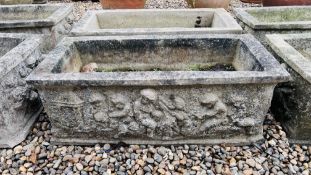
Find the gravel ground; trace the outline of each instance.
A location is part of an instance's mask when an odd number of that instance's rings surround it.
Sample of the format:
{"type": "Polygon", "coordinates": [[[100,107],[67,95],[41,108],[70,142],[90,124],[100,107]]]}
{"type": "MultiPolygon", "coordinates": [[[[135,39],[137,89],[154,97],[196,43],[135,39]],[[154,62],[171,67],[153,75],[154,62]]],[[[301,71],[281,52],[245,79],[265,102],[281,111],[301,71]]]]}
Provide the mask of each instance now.
{"type": "MultiPolygon", "coordinates": [[[[54,146],[50,144],[51,132],[50,130],[51,126],[45,113],[42,113],[33,128],[27,139],[13,149],[0,149],[0,173],[5,175],[8,174],[25,174],[29,175],[36,174],[79,174],[83,175],[106,174],[136,174],[140,175],[145,174],[213,174],[236,175],[271,175],[296,174],[309,175],[311,171],[311,146],[299,145],[290,145],[285,133],[279,123],[276,122],[271,115],[267,115],[264,125],[264,142],[260,144],[256,144],[241,147],[225,145],[204,146],[202,145],[188,145],[164,147],[160,146],[142,145],[111,145],[107,144],[88,147],[76,146],[54,146]]],[[[150,0],[146,6],[147,8],[187,8],[187,4],[181,0],[162,1],[150,0]]],[[[101,9],[100,3],[84,2],[75,2],[75,11],[76,21],[80,18],[87,9],[101,9]]],[[[234,7],[259,6],[252,4],[245,4],[241,3],[237,0],[233,0],[231,6],[234,7]]]]}
{"type": "Polygon", "coordinates": [[[123,144],[115,145],[97,145],[89,147],[75,146],[54,146],[50,144],[50,124],[45,114],[41,114],[32,131],[24,142],[12,149],[4,149],[0,150],[0,173],[5,174],[25,174],[29,175],[36,174],[80,174],[84,175],[105,174],[136,174],[140,175],[145,174],[196,174],[253,175],[261,175],[259,174],[271,175],[298,174],[309,175],[311,171],[311,146],[289,145],[285,133],[279,123],[275,122],[269,114],[264,122],[264,143],[241,147],[225,145],[204,146],[202,145],[188,145],[164,147],[160,146],[142,145],[127,145],[123,144]]]}
{"type": "MultiPolygon", "coordinates": [[[[145,8],[150,8],[148,9],[157,8],[189,8],[189,6],[185,0],[147,0],[146,3],[145,8]]],[[[74,11],[75,21],[78,21],[83,15],[87,10],[97,10],[102,9],[102,8],[99,2],[83,1],[76,1],[78,2],[74,2],[74,11]]],[[[229,12],[231,12],[232,8],[241,7],[255,7],[260,6],[262,5],[255,4],[243,3],[238,0],[231,0],[231,3],[229,8],[229,12]]],[[[66,3],[73,2],[70,0],[65,0],[61,1],[50,1],[50,3],[66,3]]]]}

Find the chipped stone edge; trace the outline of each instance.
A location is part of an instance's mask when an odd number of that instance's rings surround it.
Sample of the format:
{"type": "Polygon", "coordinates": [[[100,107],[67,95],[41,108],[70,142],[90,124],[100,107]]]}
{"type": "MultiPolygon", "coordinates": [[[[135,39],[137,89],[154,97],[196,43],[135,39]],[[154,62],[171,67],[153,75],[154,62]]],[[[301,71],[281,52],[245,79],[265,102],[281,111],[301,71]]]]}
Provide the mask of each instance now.
{"type": "Polygon", "coordinates": [[[219,8],[212,9],[210,8],[202,8],[200,9],[144,9],[128,10],[130,9],[124,10],[92,10],[87,12],[79,21],[79,22],[74,25],[73,29],[70,33],[70,36],[103,36],[126,35],[131,35],[135,34],[144,35],[148,34],[152,35],[173,34],[192,34],[196,33],[197,34],[212,33],[216,34],[217,33],[229,33],[242,34],[242,28],[228,12],[223,9],[219,8]],[[88,26],[90,20],[98,14],[125,12],[151,12],[149,13],[158,12],[178,12],[182,13],[193,12],[215,12],[219,17],[225,24],[225,27],[209,28],[166,28],[139,28],[117,29],[96,29],[91,31],[87,29],[87,24],[88,26]]]}
{"type": "Polygon", "coordinates": [[[246,34],[241,35],[227,34],[207,34],[205,35],[161,35],[151,35],[147,36],[143,35],[135,36],[110,36],[100,37],[96,36],[88,37],[67,37],[62,40],[56,48],[48,54],[46,59],[42,62],[40,64],[35,71],[31,73],[26,80],[30,84],[37,86],[56,85],[63,85],[64,83],[68,85],[91,86],[141,86],[143,85],[150,86],[185,85],[199,85],[222,84],[243,84],[266,83],[276,83],[290,81],[290,75],[276,60],[253,36],[246,34]],[[233,71],[235,72],[221,71],[216,72],[208,71],[181,71],[139,72],[112,72],[100,73],[96,72],[90,73],[52,73],[52,71],[63,56],[67,54],[74,42],[94,40],[116,40],[120,41],[125,40],[166,39],[189,39],[213,38],[218,39],[237,39],[245,43],[247,47],[264,69],[263,71],[233,71]]]}
{"type": "Polygon", "coordinates": [[[9,140],[7,139],[0,140],[0,149],[3,148],[12,148],[23,141],[24,141],[27,136],[31,130],[33,125],[37,119],[37,118],[40,114],[43,109],[43,106],[41,106],[41,108],[36,112],[32,114],[29,114],[32,116],[27,122],[24,127],[24,128],[14,135],[13,135],[8,138],[14,138],[9,140]]]}
{"type": "Polygon", "coordinates": [[[288,43],[287,44],[286,40],[305,39],[311,39],[311,33],[306,33],[304,34],[276,34],[266,35],[267,40],[269,45],[277,55],[281,58],[294,70],[301,76],[310,83],[311,83],[311,62],[310,60],[306,58],[293,47],[288,43]]]}
{"type": "Polygon", "coordinates": [[[233,11],[237,18],[250,27],[255,30],[276,29],[274,30],[291,29],[297,29],[301,30],[306,29],[311,29],[311,21],[302,21],[282,22],[261,22],[259,21],[253,16],[249,13],[246,11],[263,11],[263,12],[276,10],[285,9],[283,10],[290,9],[296,9],[294,8],[301,9],[310,9],[311,11],[311,6],[286,6],[278,7],[280,6],[276,7],[259,7],[253,8],[255,7],[245,8],[234,8],[233,11]]]}
{"type": "Polygon", "coordinates": [[[1,5],[0,8],[15,8],[40,7],[59,7],[59,9],[58,9],[47,18],[46,19],[26,20],[20,20],[4,21],[0,21],[0,28],[2,28],[6,29],[10,28],[35,27],[47,27],[56,25],[58,23],[71,13],[73,12],[73,4],[67,3],[59,3],[57,4],[39,4],[41,5],[35,4],[26,4],[20,5],[22,4],[14,5],[1,5]]]}

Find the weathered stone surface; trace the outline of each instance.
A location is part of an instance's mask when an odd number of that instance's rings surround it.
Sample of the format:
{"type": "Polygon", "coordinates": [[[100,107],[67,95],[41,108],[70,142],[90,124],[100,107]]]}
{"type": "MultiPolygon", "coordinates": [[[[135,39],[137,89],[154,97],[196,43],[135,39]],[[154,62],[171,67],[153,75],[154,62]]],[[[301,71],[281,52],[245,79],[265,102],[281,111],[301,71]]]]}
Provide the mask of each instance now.
{"type": "Polygon", "coordinates": [[[57,48],[51,52],[34,73],[28,77],[28,83],[34,86],[38,89],[52,124],[53,140],[57,143],[69,143],[88,144],[102,142],[117,142],[159,144],[177,144],[190,143],[205,144],[221,143],[248,144],[262,139],[262,126],[265,115],[269,109],[274,87],[279,82],[288,81],[289,75],[263,47],[259,42],[249,35],[223,35],[147,36],[66,37],[57,48]],[[107,68],[127,65],[134,67],[162,67],[180,71],[165,71],[103,72],[79,73],[82,66],[91,62],[95,62],[101,67],[107,68]],[[232,64],[237,71],[192,71],[184,69],[186,65],[206,63],[211,64],[216,62],[222,64],[232,64]]]}
{"type": "Polygon", "coordinates": [[[6,5],[21,4],[32,4],[33,2],[33,0],[0,0],[0,4],[2,5],[6,5]]]}
{"type": "Polygon", "coordinates": [[[267,43],[265,35],[268,34],[281,34],[292,33],[311,32],[311,7],[305,6],[291,6],[289,7],[278,7],[244,8],[238,8],[234,9],[234,12],[237,17],[240,24],[244,30],[253,35],[261,42],[267,47],[267,43]]]}
{"type": "Polygon", "coordinates": [[[278,120],[282,122],[284,128],[287,132],[291,142],[298,143],[311,143],[311,98],[310,100],[311,92],[311,34],[289,34],[277,35],[275,34],[267,36],[269,44],[279,61],[285,64],[288,71],[291,75],[293,81],[285,83],[282,83],[276,88],[272,105],[272,110],[275,114],[278,120]]]}
{"type": "Polygon", "coordinates": [[[71,36],[93,36],[97,35],[101,36],[108,35],[122,35],[145,34],[189,34],[212,33],[241,33],[242,29],[229,13],[222,9],[141,9],[137,10],[112,10],[90,11],[77,23],[71,32],[71,36]]]}
{"type": "Polygon", "coordinates": [[[56,44],[63,36],[68,34],[72,27],[73,19],[73,6],[70,4],[45,4],[43,5],[4,5],[0,7],[0,32],[5,33],[20,33],[45,34],[45,43],[43,47],[45,51],[53,48],[56,44]]]}
{"type": "Polygon", "coordinates": [[[28,131],[39,114],[41,112],[42,106],[37,92],[31,90],[31,86],[27,85],[25,79],[41,60],[41,55],[39,46],[43,39],[39,36],[19,34],[0,34],[0,94],[1,98],[0,103],[0,148],[5,147],[12,147],[24,140],[28,133],[28,131]]]}

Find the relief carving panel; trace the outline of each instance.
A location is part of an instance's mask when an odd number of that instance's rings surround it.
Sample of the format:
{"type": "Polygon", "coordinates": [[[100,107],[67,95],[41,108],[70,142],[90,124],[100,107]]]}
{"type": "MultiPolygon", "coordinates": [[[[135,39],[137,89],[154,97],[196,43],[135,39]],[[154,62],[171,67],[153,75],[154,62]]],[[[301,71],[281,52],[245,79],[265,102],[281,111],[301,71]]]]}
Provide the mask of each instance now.
{"type": "MultiPolygon", "coordinates": [[[[196,94],[186,93],[182,93],[172,90],[164,92],[160,90],[147,88],[124,91],[104,90],[90,90],[89,95],[85,95],[83,90],[75,92],[71,91],[65,95],[60,95],[53,101],[49,102],[49,114],[51,118],[53,126],[63,130],[69,130],[84,133],[90,132],[95,134],[94,138],[116,139],[121,140],[135,138],[147,140],[159,140],[168,141],[186,138],[192,138],[196,139],[203,138],[208,138],[213,135],[217,135],[217,132],[222,133],[226,132],[226,130],[234,132],[238,135],[242,133],[249,135],[254,135],[262,133],[260,129],[264,116],[260,117],[256,116],[256,112],[250,112],[256,108],[260,107],[260,103],[247,104],[248,97],[240,97],[235,94],[226,96],[218,92],[206,91],[206,93],[199,93],[199,90],[196,94]]],[[[55,133],[59,138],[61,136],[55,133]]]]}

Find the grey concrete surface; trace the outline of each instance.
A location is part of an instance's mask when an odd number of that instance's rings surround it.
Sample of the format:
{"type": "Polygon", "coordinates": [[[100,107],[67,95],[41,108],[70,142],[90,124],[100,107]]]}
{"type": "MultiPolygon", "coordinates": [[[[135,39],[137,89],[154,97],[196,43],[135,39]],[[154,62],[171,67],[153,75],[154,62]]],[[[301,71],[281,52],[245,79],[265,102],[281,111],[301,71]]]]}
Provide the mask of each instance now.
{"type": "Polygon", "coordinates": [[[223,9],[140,9],[138,10],[100,10],[87,12],[73,29],[71,32],[71,36],[97,36],[115,35],[152,34],[187,34],[222,33],[241,33],[242,29],[228,12],[223,9]]]}
{"type": "Polygon", "coordinates": [[[47,57],[40,65],[27,79],[28,83],[38,89],[47,113],[51,119],[54,143],[73,144],[116,143],[120,141],[133,144],[214,144],[219,143],[248,144],[262,140],[263,124],[264,117],[268,111],[274,87],[279,82],[283,82],[289,80],[289,75],[258,41],[249,35],[208,35],[191,35],[177,36],[173,35],[84,37],[66,37],[47,57]],[[103,68],[130,66],[136,69],[140,67],[166,68],[166,70],[100,72],[84,73],[79,72],[82,66],[93,61],[103,68]],[[231,64],[236,71],[217,70],[211,71],[188,70],[186,65],[211,64],[231,64]]]}
{"type": "Polygon", "coordinates": [[[238,8],[234,9],[234,14],[237,16],[239,23],[246,32],[253,35],[267,47],[267,42],[265,36],[267,34],[279,34],[294,33],[311,32],[311,7],[307,6],[286,6],[284,7],[269,7],[247,8],[238,8]]]}
{"type": "Polygon", "coordinates": [[[40,49],[40,45],[42,41],[42,36],[35,35],[13,34],[0,34],[0,94],[1,98],[0,103],[0,148],[7,147],[12,147],[18,144],[25,139],[32,125],[42,109],[42,105],[37,92],[33,91],[32,86],[27,85],[25,79],[32,71],[42,59],[40,49]]]}
{"type": "Polygon", "coordinates": [[[277,119],[281,122],[288,134],[290,141],[294,143],[304,143],[311,144],[311,98],[310,100],[311,92],[311,34],[287,34],[279,35],[276,34],[267,36],[269,45],[280,62],[284,64],[289,73],[291,74],[293,81],[279,84],[275,91],[274,99],[272,105],[272,112],[274,112],[277,119]]]}
{"type": "Polygon", "coordinates": [[[74,17],[73,16],[73,5],[69,4],[53,4],[33,5],[4,5],[0,6],[0,33],[22,33],[41,34],[45,34],[45,40],[43,48],[46,52],[54,47],[61,38],[68,34],[72,27],[74,17]]]}

